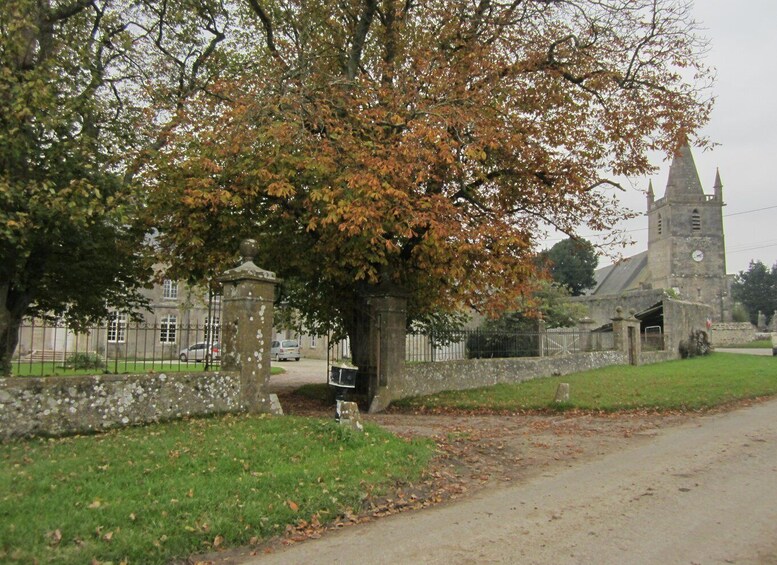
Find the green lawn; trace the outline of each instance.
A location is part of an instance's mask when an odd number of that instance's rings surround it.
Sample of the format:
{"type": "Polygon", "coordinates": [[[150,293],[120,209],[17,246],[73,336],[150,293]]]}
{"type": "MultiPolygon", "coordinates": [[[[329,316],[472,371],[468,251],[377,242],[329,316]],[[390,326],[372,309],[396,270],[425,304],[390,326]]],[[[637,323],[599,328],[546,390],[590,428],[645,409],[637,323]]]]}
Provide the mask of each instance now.
{"type": "Polygon", "coordinates": [[[610,411],[643,409],[670,410],[694,410],[714,407],[736,400],[777,394],[777,359],[771,357],[716,353],[709,356],[636,367],[630,366],[615,366],[564,376],[535,380],[513,385],[500,384],[492,387],[463,391],[454,391],[400,401],[394,404],[410,408],[515,411],[577,408],[575,409],[610,411]],[[571,397],[569,404],[558,405],[554,402],[555,392],[561,382],[570,383],[571,397]]]}
{"type": "MultiPolygon", "coordinates": [[[[19,377],[34,376],[32,377],[91,375],[100,374],[136,374],[170,372],[193,372],[204,371],[204,363],[183,363],[177,360],[169,361],[127,361],[121,360],[117,362],[112,361],[108,362],[107,370],[85,369],[73,369],[65,368],[61,364],[49,362],[21,363],[13,363],[12,368],[12,374],[19,377]]],[[[271,367],[271,375],[286,373],[283,367],[271,367]]],[[[210,370],[218,370],[218,365],[210,370]]]]}
{"type": "Polygon", "coordinates": [[[739,349],[744,348],[749,349],[753,348],[762,349],[772,349],[771,339],[763,339],[761,340],[756,340],[740,344],[730,345],[724,347],[727,348],[734,348],[739,349]]]}
{"type": "Polygon", "coordinates": [[[365,434],[356,433],[329,420],[282,417],[233,416],[176,422],[139,428],[130,428],[95,436],[32,440],[0,445],[0,563],[83,563],[104,562],[139,564],[166,563],[218,547],[240,546],[283,533],[287,525],[310,520],[330,521],[350,508],[357,511],[364,497],[394,483],[416,480],[434,452],[431,442],[407,442],[368,424],[365,434]]]}

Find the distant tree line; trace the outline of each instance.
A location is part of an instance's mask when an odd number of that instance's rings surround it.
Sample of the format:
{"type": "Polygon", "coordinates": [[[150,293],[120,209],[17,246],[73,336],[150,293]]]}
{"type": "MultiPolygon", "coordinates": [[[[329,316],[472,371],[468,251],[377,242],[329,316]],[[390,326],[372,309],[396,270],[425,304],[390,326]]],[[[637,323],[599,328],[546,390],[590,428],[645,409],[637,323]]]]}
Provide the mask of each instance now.
{"type": "Polygon", "coordinates": [[[743,305],[747,312],[749,321],[757,325],[759,312],[763,313],[767,325],[771,323],[771,319],[777,307],[777,262],[770,268],[760,261],[751,261],[747,270],[739,272],[732,286],[732,298],[743,305]]]}

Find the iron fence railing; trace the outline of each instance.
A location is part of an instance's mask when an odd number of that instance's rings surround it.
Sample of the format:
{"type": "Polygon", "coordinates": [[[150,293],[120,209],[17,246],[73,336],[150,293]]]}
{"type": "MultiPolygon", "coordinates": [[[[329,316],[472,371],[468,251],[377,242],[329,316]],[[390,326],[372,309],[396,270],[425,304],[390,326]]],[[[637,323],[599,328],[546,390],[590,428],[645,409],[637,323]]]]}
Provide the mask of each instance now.
{"type": "Polygon", "coordinates": [[[38,320],[26,320],[19,329],[18,340],[12,359],[12,374],[18,376],[41,376],[57,374],[76,374],[92,372],[107,373],[140,373],[152,371],[211,369],[220,365],[221,351],[219,339],[220,328],[217,316],[202,323],[183,324],[173,315],[164,316],[147,322],[133,322],[120,314],[111,319],[89,327],[76,330],[64,324],[38,320]]]}
{"type": "Polygon", "coordinates": [[[411,333],[406,337],[406,360],[413,362],[427,362],[472,359],[479,358],[544,357],[566,355],[582,351],[594,351],[609,350],[613,348],[612,334],[582,331],[574,329],[555,329],[544,332],[521,333],[474,330],[451,331],[435,334],[411,333]]]}

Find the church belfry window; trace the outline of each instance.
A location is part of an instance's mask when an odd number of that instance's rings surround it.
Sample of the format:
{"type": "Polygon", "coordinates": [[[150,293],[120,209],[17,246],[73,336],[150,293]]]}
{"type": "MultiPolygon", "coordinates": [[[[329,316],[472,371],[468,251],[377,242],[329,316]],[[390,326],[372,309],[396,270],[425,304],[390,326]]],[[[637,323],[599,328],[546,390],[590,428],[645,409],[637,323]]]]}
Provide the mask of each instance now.
{"type": "Polygon", "coordinates": [[[692,232],[701,232],[701,216],[698,210],[694,209],[691,216],[691,222],[692,232]]]}
{"type": "Polygon", "coordinates": [[[657,231],[658,235],[662,235],[662,218],[661,214],[659,214],[657,220],[657,231]]]}

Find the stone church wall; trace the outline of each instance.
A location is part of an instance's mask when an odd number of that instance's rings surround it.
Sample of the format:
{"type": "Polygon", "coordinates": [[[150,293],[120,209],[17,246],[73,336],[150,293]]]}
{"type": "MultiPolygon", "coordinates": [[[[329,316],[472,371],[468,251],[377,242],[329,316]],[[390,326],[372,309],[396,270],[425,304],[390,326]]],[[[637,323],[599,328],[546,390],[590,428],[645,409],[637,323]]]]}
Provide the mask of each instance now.
{"type": "Polygon", "coordinates": [[[638,312],[654,305],[664,299],[666,293],[661,289],[630,290],[616,295],[600,295],[572,297],[571,300],[586,307],[588,316],[595,321],[595,327],[610,323],[615,314],[617,306],[623,307],[623,312],[627,313],[632,309],[638,312]]]}
{"type": "Polygon", "coordinates": [[[705,304],[697,303],[665,298],[663,302],[664,306],[664,318],[665,348],[670,351],[678,352],[680,341],[688,339],[692,332],[699,330],[709,333],[707,326],[707,321],[712,315],[713,311],[711,307],[705,304]]]}
{"type": "Polygon", "coordinates": [[[743,322],[741,323],[719,323],[713,324],[710,333],[711,344],[715,347],[723,347],[729,345],[741,344],[756,340],[756,329],[750,322],[743,322]]]}

